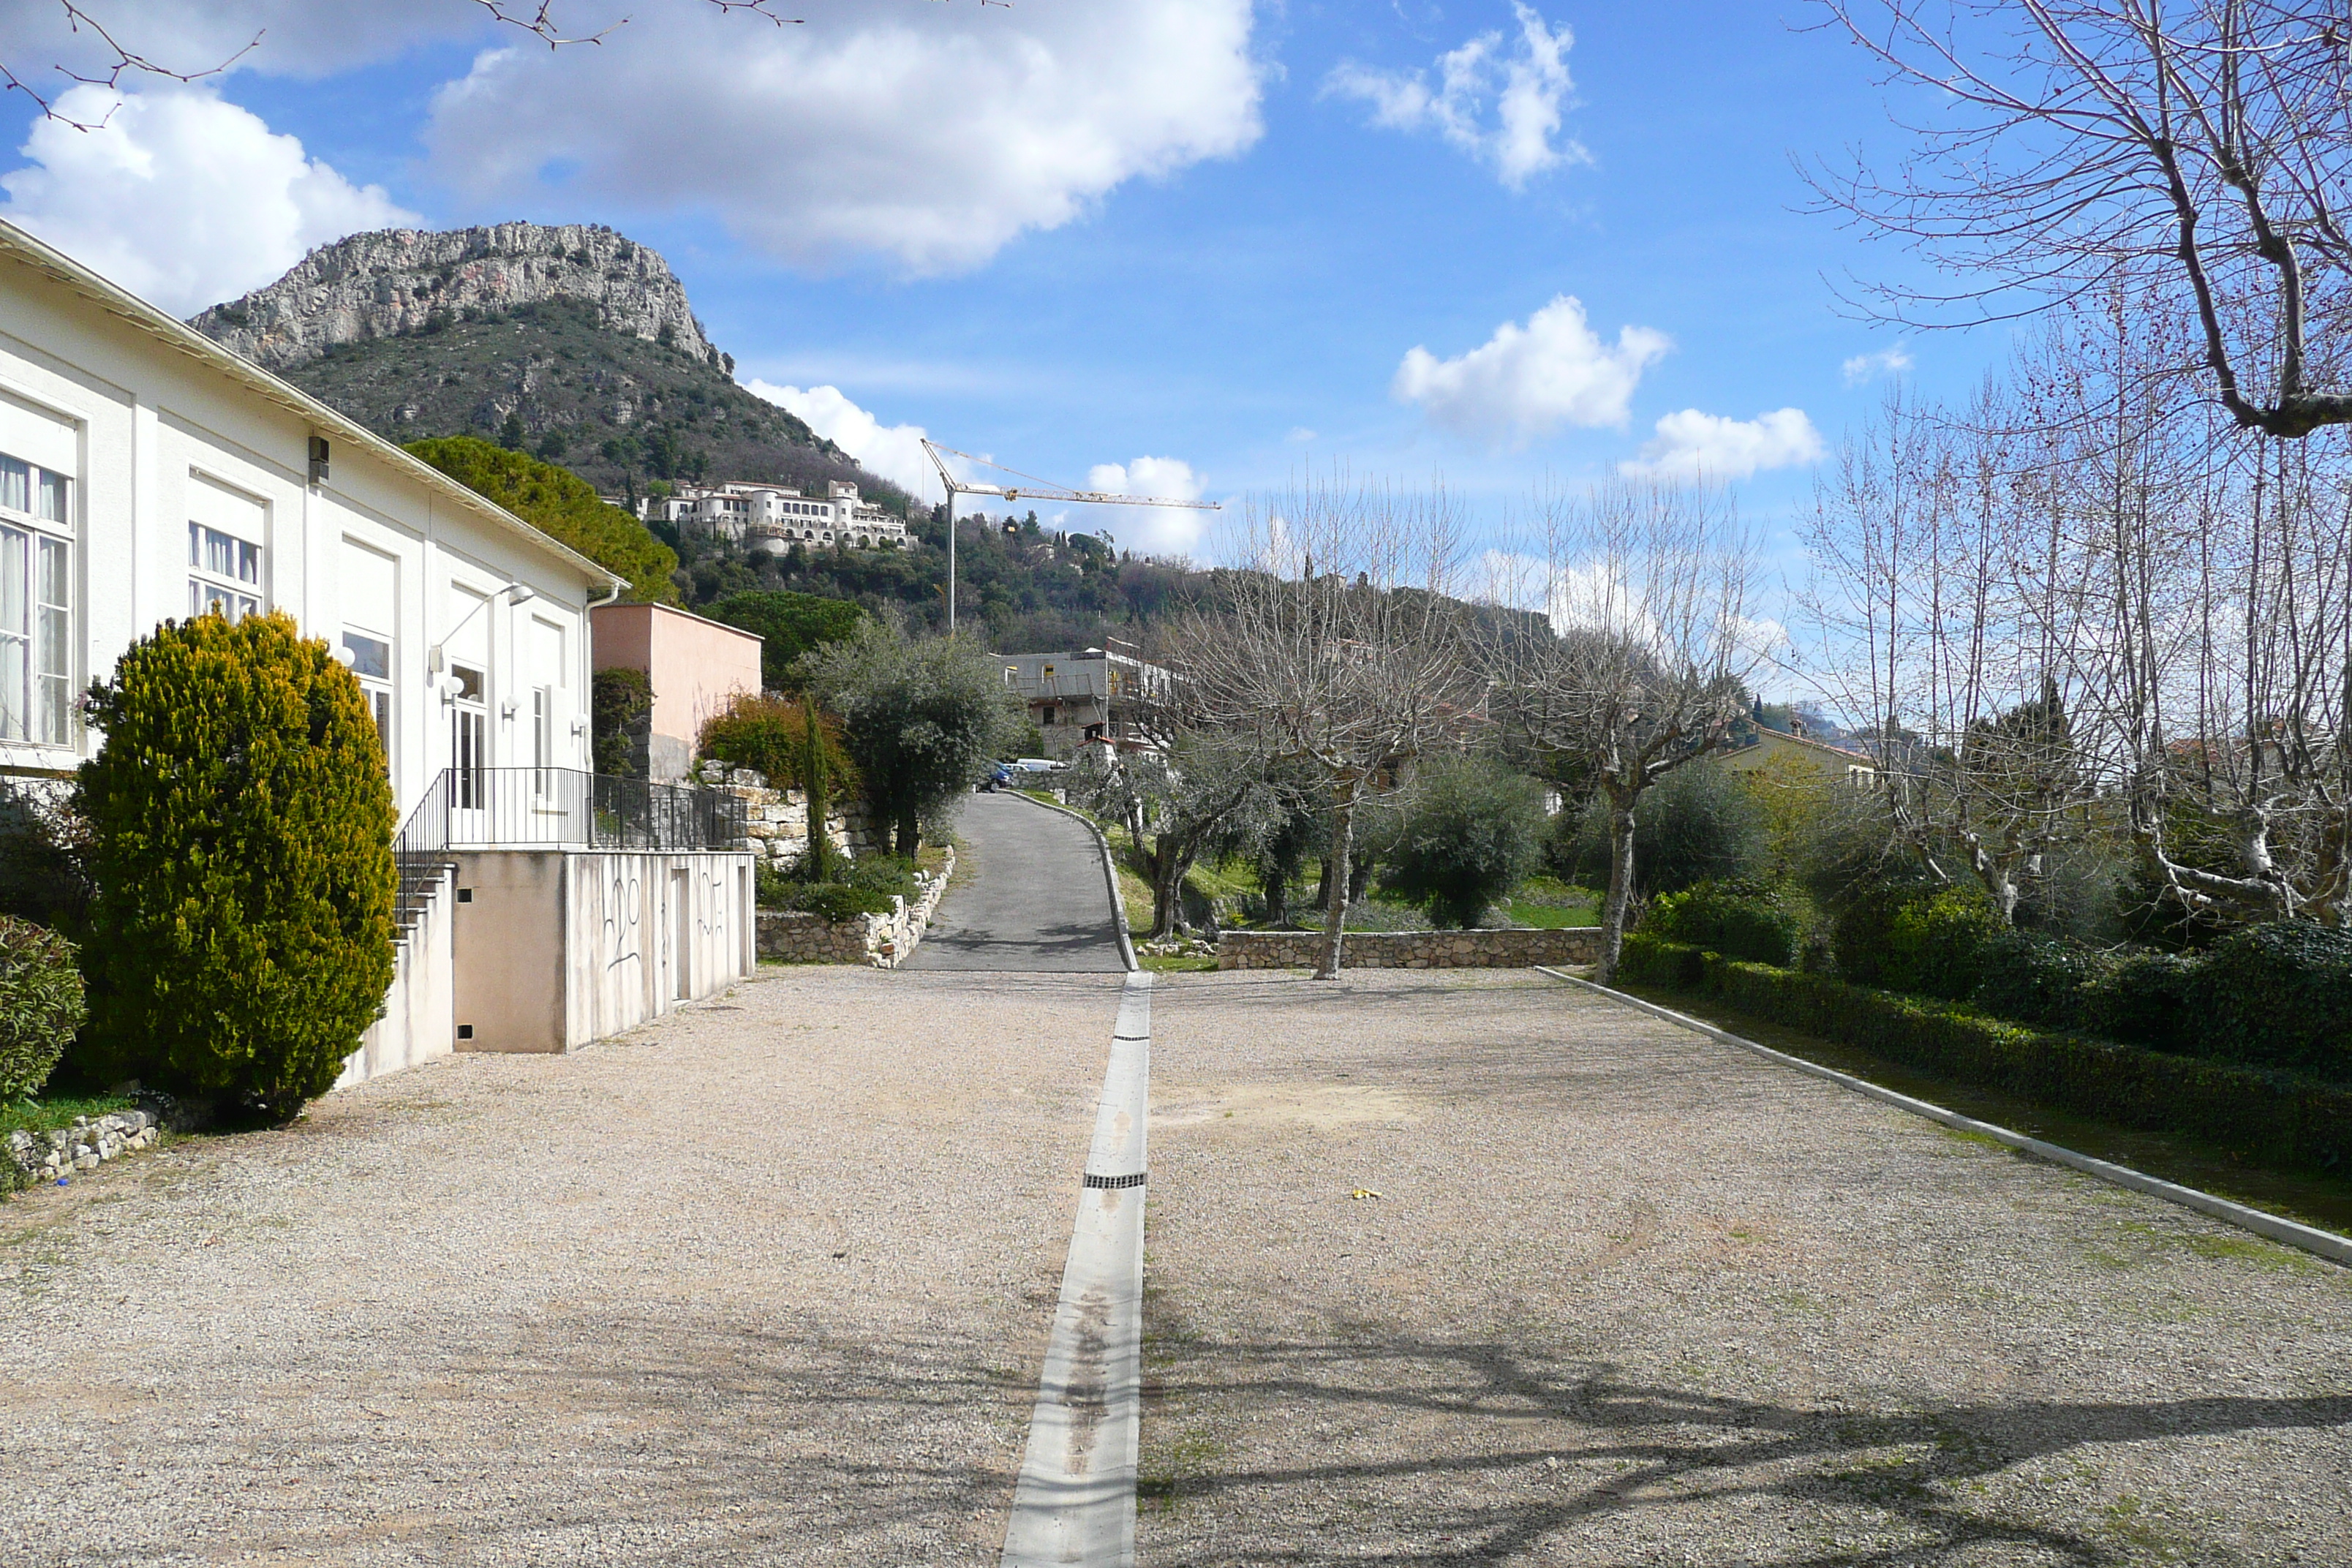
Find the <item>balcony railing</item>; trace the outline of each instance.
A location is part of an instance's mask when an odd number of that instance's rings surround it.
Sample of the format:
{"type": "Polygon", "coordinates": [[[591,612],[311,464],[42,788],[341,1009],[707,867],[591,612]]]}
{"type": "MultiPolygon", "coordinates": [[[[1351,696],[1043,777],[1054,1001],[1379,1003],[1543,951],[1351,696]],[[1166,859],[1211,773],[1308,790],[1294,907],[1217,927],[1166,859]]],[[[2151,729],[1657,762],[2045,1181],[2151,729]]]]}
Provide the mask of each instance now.
{"type": "Polygon", "coordinates": [[[746,809],[741,798],[712,791],[557,768],[446,768],[436,777],[395,838],[394,852],[400,877],[400,915],[405,924],[451,850],[521,848],[678,852],[728,849],[746,837],[746,809]]]}

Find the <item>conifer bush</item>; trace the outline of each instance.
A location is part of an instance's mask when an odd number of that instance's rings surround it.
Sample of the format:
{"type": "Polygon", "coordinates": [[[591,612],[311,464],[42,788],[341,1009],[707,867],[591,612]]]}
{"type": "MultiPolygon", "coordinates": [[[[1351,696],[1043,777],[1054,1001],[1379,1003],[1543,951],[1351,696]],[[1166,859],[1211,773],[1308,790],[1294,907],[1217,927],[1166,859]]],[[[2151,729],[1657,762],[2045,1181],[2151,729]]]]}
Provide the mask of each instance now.
{"type": "Polygon", "coordinates": [[[281,612],[231,624],[215,614],[166,625],[125,653],[111,681],[93,690],[90,719],[106,735],[100,752],[80,769],[76,802],[90,830],[89,865],[95,885],[82,956],[90,992],[83,1067],[100,1079],[133,1076],[176,1091],[215,1096],[280,1120],[327,1089],[378,1013],[394,974],[394,808],[377,732],[360,685],[320,639],[305,638],[281,612]]]}
{"type": "Polygon", "coordinates": [[[85,1016],[84,984],[76,964],[75,946],[63,937],[23,919],[0,914],[0,1103],[28,1097],[41,1089],[85,1016]]]}

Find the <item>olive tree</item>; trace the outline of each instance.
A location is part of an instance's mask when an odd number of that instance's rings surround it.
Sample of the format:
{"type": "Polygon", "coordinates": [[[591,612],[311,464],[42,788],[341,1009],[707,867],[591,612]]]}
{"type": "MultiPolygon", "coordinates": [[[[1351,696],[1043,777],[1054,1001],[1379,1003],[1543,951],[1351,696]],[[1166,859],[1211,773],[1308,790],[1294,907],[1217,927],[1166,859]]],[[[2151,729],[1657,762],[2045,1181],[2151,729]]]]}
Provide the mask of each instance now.
{"type": "Polygon", "coordinates": [[[1106,745],[1090,746],[1074,766],[1066,784],[1072,802],[1126,825],[1153,893],[1152,939],[1163,938],[1186,928],[1181,896],[1185,877],[1200,858],[1254,852],[1283,821],[1279,797],[1265,779],[1262,760],[1251,747],[1210,733],[1182,736],[1170,751],[1118,752],[1106,745]]]}
{"type": "Polygon", "coordinates": [[[912,639],[896,628],[868,622],[846,637],[820,646],[803,659],[797,670],[808,691],[842,719],[844,747],[861,776],[868,803],[881,819],[894,827],[896,853],[911,859],[919,849],[921,817],[940,811],[970,788],[1025,717],[1017,693],[1006,685],[1002,664],[970,637],[912,639]]]}

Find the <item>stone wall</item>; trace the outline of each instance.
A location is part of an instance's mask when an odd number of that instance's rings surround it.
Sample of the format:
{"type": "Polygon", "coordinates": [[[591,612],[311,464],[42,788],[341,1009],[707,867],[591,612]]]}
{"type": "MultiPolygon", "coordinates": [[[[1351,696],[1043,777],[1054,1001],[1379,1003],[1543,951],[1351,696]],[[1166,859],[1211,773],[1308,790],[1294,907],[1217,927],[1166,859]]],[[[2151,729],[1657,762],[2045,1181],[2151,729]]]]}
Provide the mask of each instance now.
{"type": "Polygon", "coordinates": [[[917,871],[919,891],[913,901],[894,896],[892,912],[860,916],[852,921],[837,922],[806,912],[761,910],[757,916],[758,952],[761,959],[815,963],[866,963],[890,970],[903,963],[918,948],[955,868],[955,851],[949,847],[944,869],[937,874],[917,871]]]}
{"type": "MultiPolygon", "coordinates": [[[[762,775],[753,770],[733,768],[711,759],[698,765],[693,777],[705,784],[722,789],[745,801],[749,837],[734,847],[752,852],[757,862],[782,869],[797,865],[805,853],[808,837],[808,807],[803,791],[771,789],[762,775]]],[[[826,826],[828,839],[849,855],[887,848],[887,832],[878,832],[869,821],[862,800],[835,801],[829,807],[826,826]]]]}
{"type": "MultiPolygon", "coordinates": [[[[1597,927],[1555,930],[1486,930],[1346,933],[1343,939],[1342,968],[1499,968],[1593,963],[1598,960],[1601,932],[1597,927]]],[[[1312,968],[1318,963],[1324,937],[1321,931],[1225,931],[1218,939],[1219,969],[1312,968]]]]}
{"type": "Polygon", "coordinates": [[[95,1118],[77,1118],[69,1129],[39,1133],[18,1130],[8,1134],[7,1155],[21,1176],[37,1184],[52,1183],[156,1142],[160,1133],[157,1117],[147,1110],[129,1110],[95,1118]]]}

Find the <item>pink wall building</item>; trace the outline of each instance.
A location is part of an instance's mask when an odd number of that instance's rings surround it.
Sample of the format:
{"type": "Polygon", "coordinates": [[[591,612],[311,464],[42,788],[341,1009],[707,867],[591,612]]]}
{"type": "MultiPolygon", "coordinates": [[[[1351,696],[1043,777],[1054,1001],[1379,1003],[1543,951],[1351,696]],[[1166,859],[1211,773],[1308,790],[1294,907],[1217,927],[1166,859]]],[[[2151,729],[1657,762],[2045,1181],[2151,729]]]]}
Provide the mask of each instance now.
{"type": "Polygon", "coordinates": [[[593,669],[635,668],[648,675],[655,695],[649,750],[649,775],[656,780],[678,780],[688,773],[703,723],[724,710],[736,694],[761,690],[761,637],[665,605],[618,603],[592,609],[592,660],[593,669]]]}

